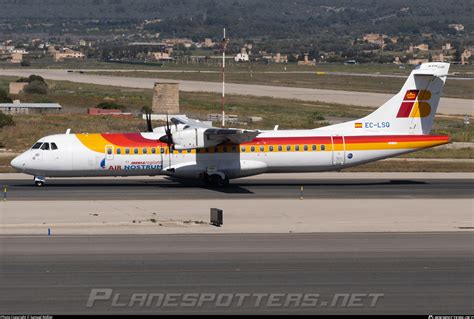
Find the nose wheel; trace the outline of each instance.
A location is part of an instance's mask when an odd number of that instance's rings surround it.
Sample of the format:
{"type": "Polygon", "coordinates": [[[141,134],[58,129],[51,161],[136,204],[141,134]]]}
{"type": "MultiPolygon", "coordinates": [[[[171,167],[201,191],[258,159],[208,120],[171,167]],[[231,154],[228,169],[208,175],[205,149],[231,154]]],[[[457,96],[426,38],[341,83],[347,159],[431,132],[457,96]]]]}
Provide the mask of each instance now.
{"type": "Polygon", "coordinates": [[[41,176],[35,176],[34,180],[35,184],[37,187],[41,187],[44,186],[45,182],[45,178],[41,176]]]}

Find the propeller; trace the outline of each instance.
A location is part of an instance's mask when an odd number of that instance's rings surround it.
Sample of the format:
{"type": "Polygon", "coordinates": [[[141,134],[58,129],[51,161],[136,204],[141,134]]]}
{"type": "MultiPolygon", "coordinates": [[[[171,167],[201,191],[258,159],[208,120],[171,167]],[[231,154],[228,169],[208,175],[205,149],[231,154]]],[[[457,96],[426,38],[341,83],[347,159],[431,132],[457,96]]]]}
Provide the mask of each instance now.
{"type": "Polygon", "coordinates": [[[173,139],[171,129],[170,122],[168,118],[168,113],[166,113],[166,122],[165,135],[159,138],[159,139],[162,143],[166,143],[168,146],[169,162],[169,166],[171,166],[171,153],[173,149],[173,139]]]}
{"type": "Polygon", "coordinates": [[[153,129],[151,119],[151,113],[147,112],[146,115],[147,131],[148,132],[153,132],[153,129]]]}
{"type": "Polygon", "coordinates": [[[153,132],[153,130],[151,118],[152,111],[150,107],[144,106],[142,109],[142,114],[146,115],[145,116],[146,124],[147,127],[146,132],[153,132]]]}

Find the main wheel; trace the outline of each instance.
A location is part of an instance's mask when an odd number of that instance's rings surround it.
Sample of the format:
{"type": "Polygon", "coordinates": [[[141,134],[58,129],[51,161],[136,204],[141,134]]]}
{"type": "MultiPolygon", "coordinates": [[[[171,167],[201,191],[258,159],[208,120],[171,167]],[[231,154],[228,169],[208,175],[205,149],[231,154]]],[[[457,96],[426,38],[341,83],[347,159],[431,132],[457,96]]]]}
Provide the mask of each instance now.
{"type": "Polygon", "coordinates": [[[37,187],[41,187],[44,186],[44,181],[38,181],[40,180],[36,181],[35,180],[35,184],[37,187]]]}
{"type": "Polygon", "coordinates": [[[216,174],[212,174],[214,175],[209,176],[209,184],[213,187],[223,187],[229,184],[227,179],[223,179],[220,175],[216,174]]]}

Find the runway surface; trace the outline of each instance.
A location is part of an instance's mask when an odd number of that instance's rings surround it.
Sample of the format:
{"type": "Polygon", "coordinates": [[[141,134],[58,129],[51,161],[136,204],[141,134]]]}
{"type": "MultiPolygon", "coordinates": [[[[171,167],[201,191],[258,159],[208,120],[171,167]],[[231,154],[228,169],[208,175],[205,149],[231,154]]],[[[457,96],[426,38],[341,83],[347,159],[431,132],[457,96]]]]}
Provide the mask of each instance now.
{"type": "MultiPolygon", "coordinates": [[[[378,107],[391,98],[393,94],[361,92],[305,88],[285,87],[262,85],[241,84],[229,83],[226,86],[226,93],[231,94],[260,96],[278,98],[303,100],[304,101],[319,101],[329,103],[337,103],[347,105],[353,105],[373,107],[378,107]]],[[[148,78],[84,74],[77,72],[69,72],[63,69],[0,69],[0,76],[20,76],[27,77],[32,74],[36,74],[50,80],[66,81],[102,85],[107,85],[120,87],[152,89],[155,82],[160,81],[160,78],[148,78]]],[[[474,115],[473,100],[469,99],[450,98],[442,97],[439,104],[438,112],[444,114],[465,114],[474,115]]],[[[221,84],[217,82],[189,81],[181,80],[170,80],[172,81],[180,84],[180,90],[190,92],[211,92],[220,93],[222,89],[221,84]]],[[[171,81],[166,79],[167,82],[171,81]]]]}
{"type": "Polygon", "coordinates": [[[180,182],[168,180],[158,176],[156,180],[150,179],[115,179],[111,178],[97,179],[48,179],[46,186],[39,188],[34,185],[32,180],[24,180],[8,179],[0,181],[0,186],[7,185],[7,200],[81,200],[148,199],[152,200],[169,199],[177,200],[182,199],[234,199],[287,198],[298,198],[301,194],[302,185],[304,198],[413,198],[472,198],[474,194],[474,181],[468,173],[465,179],[431,179],[427,178],[413,179],[388,179],[384,178],[376,179],[317,179],[282,179],[266,178],[262,176],[255,178],[232,180],[230,187],[219,189],[207,188],[196,182],[180,182]]]}
{"type": "Polygon", "coordinates": [[[0,273],[2,287],[0,294],[0,308],[5,313],[45,313],[50,314],[93,313],[176,313],[193,311],[212,313],[296,313],[337,314],[341,313],[362,314],[468,314],[474,312],[474,249],[472,233],[324,233],[320,234],[202,235],[166,235],[142,236],[0,237],[2,255],[0,273]],[[190,307],[121,306],[112,307],[112,298],[96,301],[93,307],[85,307],[92,289],[112,289],[113,294],[119,294],[117,303],[127,303],[133,293],[178,294],[201,293],[213,294],[218,293],[264,294],[313,293],[321,295],[315,307],[280,306],[267,307],[265,302],[258,307],[252,302],[220,308],[211,302],[199,307],[190,307]],[[333,306],[323,303],[332,300],[336,294],[383,294],[373,308],[366,301],[363,306],[343,306],[339,301],[333,306]]]}

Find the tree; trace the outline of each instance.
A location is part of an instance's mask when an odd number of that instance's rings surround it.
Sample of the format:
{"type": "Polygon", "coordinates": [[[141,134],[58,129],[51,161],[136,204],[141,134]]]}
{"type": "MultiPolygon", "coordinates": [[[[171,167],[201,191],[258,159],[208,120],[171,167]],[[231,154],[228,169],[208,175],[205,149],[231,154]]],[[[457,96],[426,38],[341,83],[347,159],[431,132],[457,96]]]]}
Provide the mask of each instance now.
{"type": "Polygon", "coordinates": [[[48,94],[48,87],[46,83],[39,80],[33,80],[28,85],[27,84],[23,90],[25,93],[32,94],[40,94],[44,95],[48,94]]]}
{"type": "Polygon", "coordinates": [[[0,88],[0,103],[11,103],[13,102],[11,98],[9,97],[7,92],[3,89],[0,88]]]}
{"type": "Polygon", "coordinates": [[[36,81],[44,83],[46,85],[45,79],[42,77],[38,75],[33,75],[35,74],[28,76],[28,82],[30,83],[34,81],[36,81]]]}
{"type": "Polygon", "coordinates": [[[454,56],[454,61],[458,62],[461,61],[461,57],[462,53],[460,49],[458,47],[455,51],[454,56]]]}

